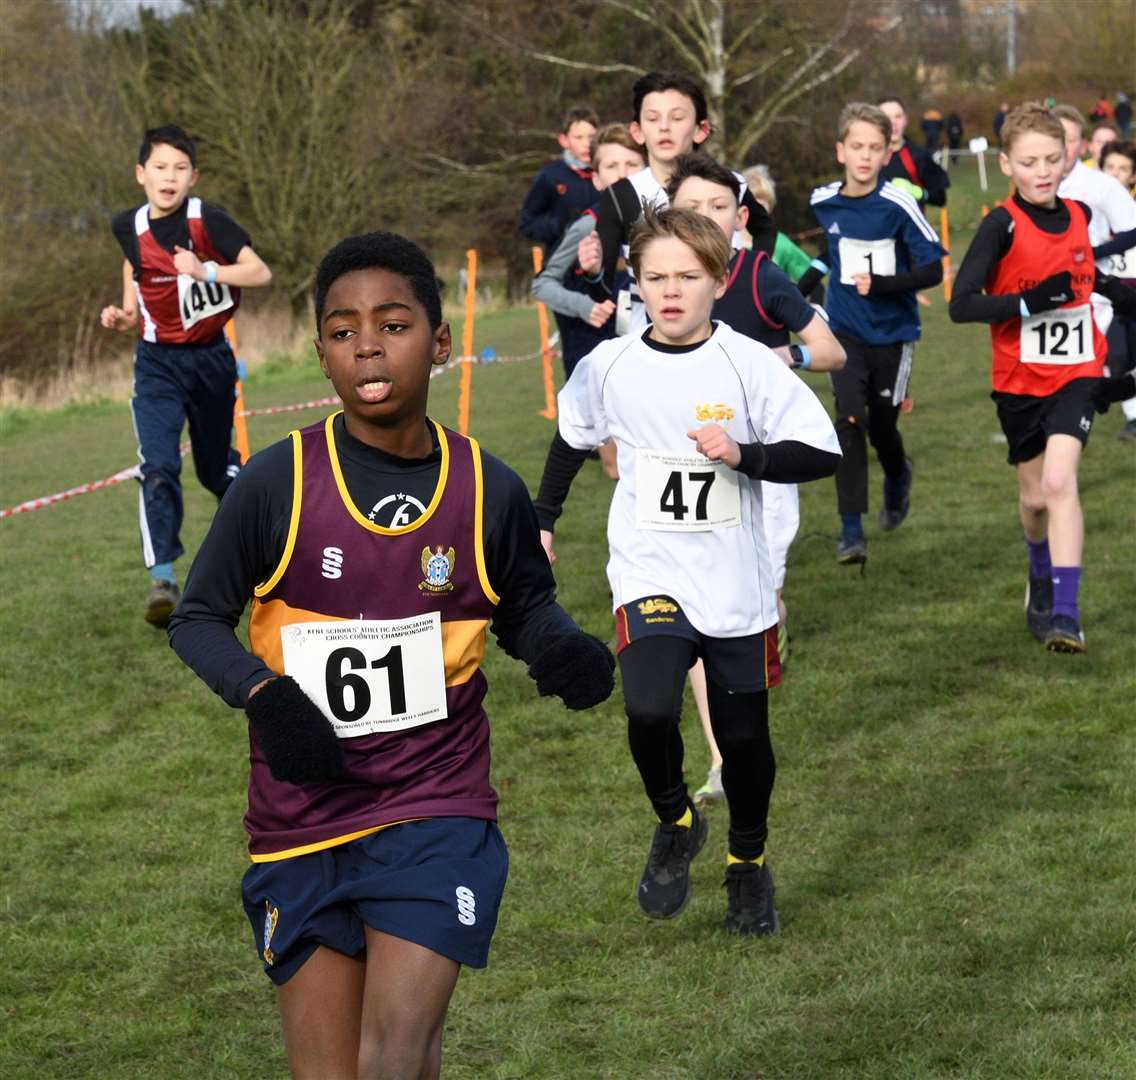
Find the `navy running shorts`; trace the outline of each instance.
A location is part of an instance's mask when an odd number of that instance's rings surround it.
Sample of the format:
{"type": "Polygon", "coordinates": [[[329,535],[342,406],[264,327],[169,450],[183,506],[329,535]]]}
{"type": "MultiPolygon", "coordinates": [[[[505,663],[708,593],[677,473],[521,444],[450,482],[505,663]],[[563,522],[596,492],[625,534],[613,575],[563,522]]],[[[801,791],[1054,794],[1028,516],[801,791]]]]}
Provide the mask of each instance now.
{"type": "Polygon", "coordinates": [[[283,985],[321,944],[353,958],[365,950],[365,926],[413,942],[469,967],[485,967],[508,871],[508,853],[496,823],[467,817],[423,819],[394,825],[345,844],[283,860],[256,863],[243,875],[242,892],[244,906],[252,927],[254,945],[268,977],[277,985],[283,985]]]}

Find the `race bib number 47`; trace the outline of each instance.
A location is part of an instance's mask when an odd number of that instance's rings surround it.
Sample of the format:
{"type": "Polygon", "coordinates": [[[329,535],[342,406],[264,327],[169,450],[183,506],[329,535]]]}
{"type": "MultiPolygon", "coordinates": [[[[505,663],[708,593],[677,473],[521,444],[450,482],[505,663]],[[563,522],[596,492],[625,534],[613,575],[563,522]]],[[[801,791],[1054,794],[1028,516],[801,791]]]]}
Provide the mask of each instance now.
{"type": "Polygon", "coordinates": [[[873,274],[892,277],[896,272],[895,240],[890,238],[874,240],[864,240],[841,237],[838,246],[841,271],[840,282],[847,285],[854,285],[854,274],[873,274]]]}
{"type": "Polygon", "coordinates": [[[1090,305],[1086,304],[1075,307],[1048,311],[1021,319],[1020,358],[1023,363],[1060,365],[1073,365],[1093,360],[1093,328],[1090,305]]]}
{"type": "Polygon", "coordinates": [[[723,462],[711,461],[699,454],[686,455],[643,449],[639,449],[636,458],[636,523],[639,528],[662,531],[707,531],[717,528],[741,525],[739,474],[723,462]]]}
{"type": "Polygon", "coordinates": [[[284,667],[327,717],[339,738],[349,738],[381,732],[404,730],[448,717],[447,711],[440,617],[437,611],[414,618],[394,621],[363,620],[295,623],[281,627],[284,667]]]}
{"type": "Polygon", "coordinates": [[[211,283],[197,280],[188,274],[179,274],[177,279],[180,313],[183,329],[188,330],[202,320],[225,311],[233,307],[233,301],[229,285],[216,282],[211,283]]]}

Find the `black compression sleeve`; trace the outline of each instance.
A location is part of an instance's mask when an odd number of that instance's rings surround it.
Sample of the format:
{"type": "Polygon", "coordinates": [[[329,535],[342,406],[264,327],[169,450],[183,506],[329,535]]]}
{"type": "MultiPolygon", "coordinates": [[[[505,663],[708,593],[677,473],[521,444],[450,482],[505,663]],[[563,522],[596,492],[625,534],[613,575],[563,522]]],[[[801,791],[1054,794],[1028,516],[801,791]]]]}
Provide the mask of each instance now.
{"type": "Polygon", "coordinates": [[[589,281],[588,295],[598,302],[615,298],[616,291],[614,283],[622,247],[630,230],[630,223],[625,223],[621,218],[614,196],[608,188],[607,197],[600,199],[597,212],[596,232],[602,247],[602,263],[601,278],[599,282],[589,281]]]}
{"type": "Polygon", "coordinates": [[[739,444],[741,455],[738,471],[751,478],[777,483],[800,483],[822,478],[834,474],[840,459],[840,454],[823,450],[809,444],[794,440],[784,440],[776,443],[766,444],[757,443],[739,444]]]}
{"type": "Polygon", "coordinates": [[[1009,250],[1012,240],[1010,214],[999,207],[983,219],[969,247],[952,284],[952,297],[949,310],[953,322],[972,322],[995,323],[1006,321],[1020,314],[1020,301],[1016,294],[993,296],[985,295],[983,291],[998,262],[1009,250]]]}
{"type": "Polygon", "coordinates": [[[908,273],[884,276],[871,274],[870,296],[883,296],[933,287],[941,283],[943,276],[943,270],[941,262],[937,260],[916,268],[908,273]]]}
{"type": "Polygon", "coordinates": [[[1122,254],[1132,247],[1136,245],[1136,228],[1118,234],[1108,241],[1098,246],[1093,248],[1094,259],[1100,259],[1114,255],[1122,254]]]}
{"type": "Polygon", "coordinates": [[[747,187],[744,193],[741,205],[748,208],[749,214],[746,227],[753,239],[753,249],[763,251],[772,258],[777,239],[777,227],[773,218],[763,205],[757,201],[747,187]]]}
{"type": "Polygon", "coordinates": [[[551,442],[535,505],[536,514],[540,529],[552,532],[561,512],[574,478],[589,456],[589,451],[572,448],[556,431],[551,442]]]}

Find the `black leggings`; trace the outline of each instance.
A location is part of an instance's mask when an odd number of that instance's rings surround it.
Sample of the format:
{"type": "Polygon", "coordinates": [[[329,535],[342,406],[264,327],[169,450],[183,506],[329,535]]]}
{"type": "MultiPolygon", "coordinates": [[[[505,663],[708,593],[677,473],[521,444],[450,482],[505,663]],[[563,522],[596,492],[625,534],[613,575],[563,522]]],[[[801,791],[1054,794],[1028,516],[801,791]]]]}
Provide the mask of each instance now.
{"type": "MultiPolygon", "coordinates": [[[[684,813],[688,797],[683,775],[684,749],[679,727],[685,678],[697,655],[696,643],[681,637],[651,636],[629,644],[619,655],[631,752],[657,816],[664,822],[674,822],[684,813]]],[[[730,813],[729,852],[739,858],[752,859],[763,853],[767,832],[767,817],[775,776],[775,758],[768,729],[767,690],[736,694],[708,679],[708,695],[711,726],[723,759],[722,780],[730,813]]]]}

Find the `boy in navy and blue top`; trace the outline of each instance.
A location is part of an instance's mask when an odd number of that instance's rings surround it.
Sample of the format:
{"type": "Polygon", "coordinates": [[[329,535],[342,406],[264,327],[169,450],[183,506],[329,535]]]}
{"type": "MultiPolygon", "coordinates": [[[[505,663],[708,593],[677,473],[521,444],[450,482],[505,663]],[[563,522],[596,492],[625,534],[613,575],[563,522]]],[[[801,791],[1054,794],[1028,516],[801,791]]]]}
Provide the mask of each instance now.
{"type": "Polygon", "coordinates": [[[810,198],[813,211],[824,232],[827,248],[797,284],[806,296],[831,269],[827,306],[830,326],[847,353],[846,367],[832,375],[836,406],[836,426],[843,456],[835,477],[841,527],[836,559],[843,564],[864,564],[868,551],[861,518],[868,508],[868,440],[872,444],[885,475],[883,503],[877,523],[886,532],[902,524],[909,510],[912,468],[896,424],[910,375],[914,343],[921,333],[915,292],[941,282],[944,249],[913,198],[880,179],[880,170],[887,158],[891,124],[882,110],[865,103],[851,103],[841,113],[836,157],[845,167],[845,179],[816,189],[810,198]]]}
{"type": "Polygon", "coordinates": [[[176,124],[146,131],[139,153],[135,177],[146,193],[146,203],[116,215],[111,228],[124,254],[122,307],[108,305],[99,318],[105,328],[141,334],[135,353],[132,411],[140,462],[140,528],[144,561],[152,581],[143,614],[148,623],[164,628],[179,595],[172,564],[184,551],[179,538],[182,515],[180,432],[188,420],[196,472],[202,484],[220,499],[241,466],[231,446],[236,362],[222,329],[238,308],[242,288],[267,285],[272,273],[253,250],[248,233],[222,210],[188,194],[197,179],[195,145],[176,124]]]}
{"type": "Polygon", "coordinates": [[[403,237],[377,233],[347,238],[326,255],[316,276],[317,352],[344,410],[258,453],[237,477],[198,553],[168,633],[176,653],[230,705],[244,708],[249,721],[250,769],[246,825],[252,866],[244,877],[243,896],[257,953],[278,994],[290,1065],[296,1076],[378,1075],[378,1063],[397,1075],[438,1076],[446,1009],[462,964],[484,967],[508,868],[489,773],[489,731],[481,663],[490,626],[507,653],[525,661],[540,693],[557,695],[572,709],[590,708],[611,694],[614,660],[604,644],[581,631],[555,601],[555,585],[524,483],[510,468],[426,416],[430,367],[447,361],[452,347],[432,264],[422,251],[403,237]],[[249,651],[233,634],[250,599],[249,651]]]}

